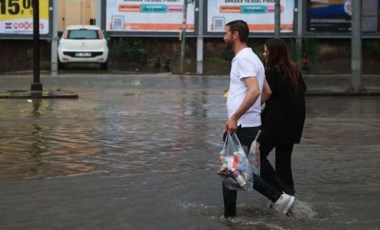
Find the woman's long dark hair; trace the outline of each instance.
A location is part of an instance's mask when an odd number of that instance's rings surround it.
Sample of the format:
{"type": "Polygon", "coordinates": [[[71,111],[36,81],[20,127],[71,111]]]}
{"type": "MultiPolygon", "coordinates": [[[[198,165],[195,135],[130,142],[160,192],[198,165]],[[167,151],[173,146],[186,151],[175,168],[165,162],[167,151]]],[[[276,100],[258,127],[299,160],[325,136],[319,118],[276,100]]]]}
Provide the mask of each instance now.
{"type": "Polygon", "coordinates": [[[272,38],[274,39],[269,39],[265,44],[267,48],[268,53],[266,59],[266,68],[273,66],[277,67],[285,72],[285,76],[289,74],[292,85],[295,90],[297,89],[298,80],[299,78],[299,71],[297,65],[289,58],[289,54],[287,46],[284,40],[277,38],[272,38]]]}

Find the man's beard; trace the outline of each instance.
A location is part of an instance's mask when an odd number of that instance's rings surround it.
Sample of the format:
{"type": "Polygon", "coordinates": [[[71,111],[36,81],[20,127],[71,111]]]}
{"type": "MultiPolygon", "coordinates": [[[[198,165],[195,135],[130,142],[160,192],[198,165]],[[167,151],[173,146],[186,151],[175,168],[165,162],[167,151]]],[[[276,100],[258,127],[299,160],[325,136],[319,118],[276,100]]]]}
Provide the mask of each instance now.
{"type": "Polygon", "coordinates": [[[226,48],[229,49],[233,49],[234,45],[234,42],[232,41],[227,41],[226,44],[226,48]]]}

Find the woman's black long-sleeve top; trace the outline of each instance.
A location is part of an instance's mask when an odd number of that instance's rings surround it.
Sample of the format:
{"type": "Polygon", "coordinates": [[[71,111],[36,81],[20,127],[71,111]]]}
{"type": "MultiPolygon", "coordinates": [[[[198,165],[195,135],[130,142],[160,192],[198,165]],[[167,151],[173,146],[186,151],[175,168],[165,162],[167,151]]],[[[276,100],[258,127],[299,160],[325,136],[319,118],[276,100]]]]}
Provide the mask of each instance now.
{"type": "Polygon", "coordinates": [[[266,102],[262,115],[262,125],[260,134],[257,141],[260,143],[268,142],[278,144],[290,144],[299,143],[301,138],[305,119],[305,97],[306,85],[300,72],[296,88],[293,87],[291,82],[290,75],[276,66],[274,66],[266,70],[266,79],[271,89],[272,93],[270,97],[266,102]]]}

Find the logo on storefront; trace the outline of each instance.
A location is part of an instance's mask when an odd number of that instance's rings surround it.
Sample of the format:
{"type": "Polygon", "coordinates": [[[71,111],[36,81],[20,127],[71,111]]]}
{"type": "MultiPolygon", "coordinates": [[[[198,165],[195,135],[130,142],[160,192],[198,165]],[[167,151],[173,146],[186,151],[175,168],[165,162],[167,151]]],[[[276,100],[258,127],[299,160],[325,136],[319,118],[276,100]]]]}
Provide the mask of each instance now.
{"type": "Polygon", "coordinates": [[[12,28],[12,23],[8,22],[5,22],[5,30],[13,29],[12,28]]]}

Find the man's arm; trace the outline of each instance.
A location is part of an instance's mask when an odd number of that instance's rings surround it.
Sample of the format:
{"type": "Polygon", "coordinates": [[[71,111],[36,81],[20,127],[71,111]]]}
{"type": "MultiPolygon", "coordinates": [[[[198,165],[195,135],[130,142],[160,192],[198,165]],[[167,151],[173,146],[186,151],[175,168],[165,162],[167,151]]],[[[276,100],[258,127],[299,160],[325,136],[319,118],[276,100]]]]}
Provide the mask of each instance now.
{"type": "Polygon", "coordinates": [[[258,82],[256,77],[247,77],[243,79],[247,87],[247,93],[243,101],[239,107],[236,111],[225,123],[224,127],[224,131],[229,131],[227,132],[232,133],[236,132],[237,128],[237,122],[240,118],[242,116],[251,108],[256,101],[260,95],[260,90],[258,82]]]}

